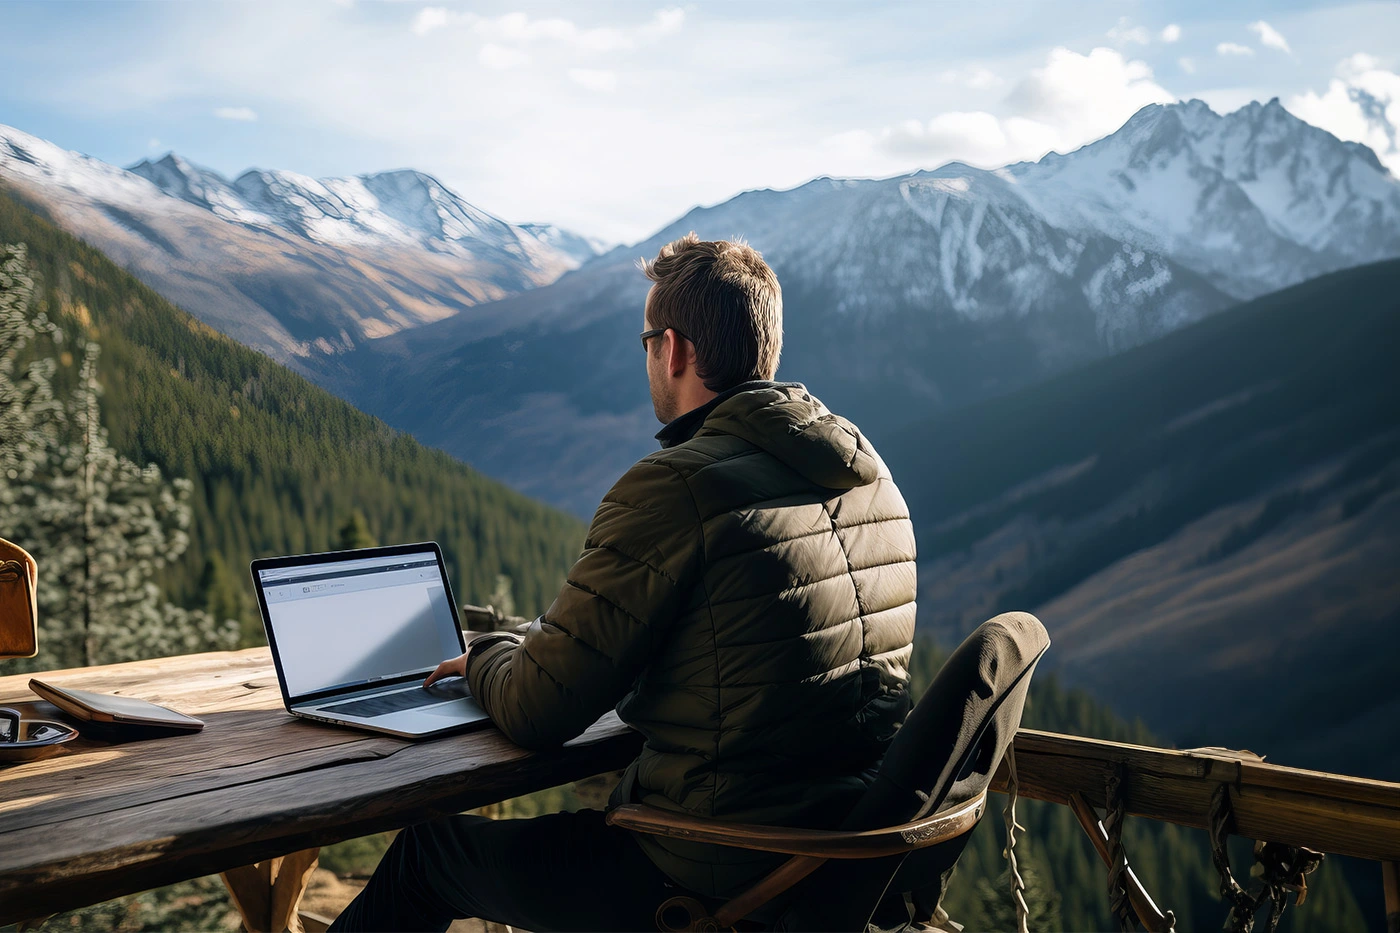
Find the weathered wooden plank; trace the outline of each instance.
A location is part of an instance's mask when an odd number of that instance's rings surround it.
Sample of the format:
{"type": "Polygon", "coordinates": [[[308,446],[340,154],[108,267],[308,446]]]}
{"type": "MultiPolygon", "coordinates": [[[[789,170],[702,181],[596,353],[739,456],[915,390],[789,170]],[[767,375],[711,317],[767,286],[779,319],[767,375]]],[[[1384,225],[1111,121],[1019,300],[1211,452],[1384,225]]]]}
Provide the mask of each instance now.
{"type": "MultiPolygon", "coordinates": [[[[202,733],[118,744],[79,739],[57,756],[0,770],[0,811],[7,829],[48,824],[109,809],[342,762],[378,758],[408,744],[403,740],[344,729],[327,728],[297,720],[284,711],[267,649],[138,662],[41,675],[50,683],[128,695],[163,703],[205,718],[206,728],[202,733]]],[[[0,679],[0,696],[15,696],[14,687],[21,681],[27,701],[9,703],[39,716],[56,717],[59,712],[27,691],[28,675],[0,679]]]]}
{"type": "Polygon", "coordinates": [[[273,709],[281,706],[281,698],[269,650],[264,647],[230,652],[219,652],[128,662],[91,668],[82,668],[0,677],[0,702],[34,700],[27,681],[34,676],[49,682],[102,692],[136,696],[160,703],[183,703],[182,711],[198,716],[201,712],[245,708],[273,709]],[[243,705],[245,693],[253,698],[255,705],[243,705]],[[229,705],[230,697],[238,698],[238,705],[229,705]]]}
{"type": "MultiPolygon", "coordinates": [[[[1288,768],[1239,757],[1224,751],[1193,750],[1185,752],[1024,730],[1014,740],[1020,795],[1065,804],[1070,794],[1079,791],[1092,806],[1105,807],[1105,783],[1116,767],[1124,770],[1123,794],[1129,814],[1208,830],[1211,799],[1218,785],[1230,785],[1237,833],[1249,838],[1306,846],[1327,852],[1379,860],[1400,859],[1400,784],[1288,768]]],[[[1005,792],[1005,767],[994,780],[993,789],[1005,792]]]]}
{"type": "Polygon", "coordinates": [[[1241,782],[1250,785],[1275,788],[1305,795],[1315,795],[1337,800],[1347,800],[1372,805],[1400,808],[1400,784],[1331,773],[1318,772],[1261,762],[1241,762],[1241,782]]]}
{"type": "Polygon", "coordinates": [[[113,773],[94,780],[94,765],[61,773],[45,772],[12,785],[0,784],[5,796],[0,802],[0,823],[6,831],[67,823],[75,819],[93,817],[106,812],[315,769],[384,758],[407,743],[389,736],[361,736],[349,741],[295,751],[250,749],[247,764],[223,764],[227,760],[215,754],[199,760],[183,760],[178,769],[158,760],[159,751],[148,748],[136,749],[130,759],[111,761],[113,773]],[[149,770],[144,776],[139,773],[145,761],[149,770]]]}
{"type": "Polygon", "coordinates": [[[0,832],[0,924],[254,863],[265,859],[470,808],[623,766],[637,753],[641,738],[610,715],[568,746],[537,755],[516,747],[494,730],[409,745],[383,759],[342,764],[132,807],[35,829],[0,832]]]}
{"type": "MultiPolygon", "coordinates": [[[[41,674],[47,682],[151,700],[203,718],[207,728],[199,734],[117,744],[80,739],[55,757],[0,770],[0,924],[208,874],[240,869],[294,852],[480,805],[620,767],[634,757],[641,738],[610,716],[566,748],[537,755],[518,748],[492,729],[419,743],[296,720],[285,713],[269,652],[264,648],[142,661],[41,674]]],[[[29,674],[0,678],[0,702],[42,710],[49,707],[28,691],[29,674]]]]}

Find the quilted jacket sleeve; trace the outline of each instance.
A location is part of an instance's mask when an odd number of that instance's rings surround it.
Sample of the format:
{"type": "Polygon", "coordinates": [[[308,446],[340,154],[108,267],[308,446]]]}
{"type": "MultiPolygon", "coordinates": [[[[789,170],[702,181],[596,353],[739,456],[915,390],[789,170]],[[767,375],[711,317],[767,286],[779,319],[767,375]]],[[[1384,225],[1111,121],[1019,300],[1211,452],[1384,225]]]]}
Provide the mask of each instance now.
{"type": "Polygon", "coordinates": [[[473,694],[495,723],[515,743],[535,749],[557,745],[577,736],[629,693],[697,577],[702,555],[701,523],[685,479],[667,464],[643,460],[623,475],[604,498],[592,521],[583,551],[551,607],[532,624],[523,638],[490,636],[473,645],[466,672],[473,694]]]}

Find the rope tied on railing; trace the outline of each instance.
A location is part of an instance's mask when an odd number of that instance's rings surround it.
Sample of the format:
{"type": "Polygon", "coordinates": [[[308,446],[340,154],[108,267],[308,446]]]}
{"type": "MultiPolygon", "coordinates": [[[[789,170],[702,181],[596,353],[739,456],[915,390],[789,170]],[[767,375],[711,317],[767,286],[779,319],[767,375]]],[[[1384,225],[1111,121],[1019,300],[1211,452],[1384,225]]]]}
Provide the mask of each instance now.
{"type": "Polygon", "coordinates": [[[1118,920],[1120,931],[1132,931],[1136,929],[1136,920],[1129,901],[1125,875],[1127,868],[1127,859],[1122,837],[1126,806],[1123,798],[1124,768],[1120,763],[1107,775],[1105,790],[1106,814],[1103,822],[1108,838],[1110,854],[1110,863],[1108,873],[1108,893],[1111,911],[1118,920]]]}
{"type": "Polygon", "coordinates": [[[1016,822],[1015,808],[1017,800],[1018,782],[1015,760],[1014,748],[1008,745],[1004,758],[1007,770],[1007,803],[1003,811],[1007,837],[1006,846],[1003,853],[1008,862],[1008,873],[1012,899],[1015,907],[1017,919],[1017,933],[1028,933],[1029,909],[1024,896],[1026,884],[1018,869],[1015,852],[1016,835],[1017,831],[1025,831],[1025,827],[1016,822]]]}
{"type": "Polygon", "coordinates": [[[1306,876],[1317,869],[1325,857],[1323,853],[1305,847],[1256,841],[1253,852],[1260,881],[1252,891],[1246,891],[1234,878],[1230,868],[1227,844],[1229,835],[1235,832],[1234,819],[1227,785],[1220,784],[1213,795],[1210,812],[1212,858],[1221,880],[1221,895],[1232,905],[1224,927],[1232,933],[1252,933],[1259,908],[1268,899],[1270,908],[1265,924],[1266,933],[1276,932],[1285,908],[1287,891],[1297,892],[1296,903],[1301,905],[1307,896],[1306,876]]]}

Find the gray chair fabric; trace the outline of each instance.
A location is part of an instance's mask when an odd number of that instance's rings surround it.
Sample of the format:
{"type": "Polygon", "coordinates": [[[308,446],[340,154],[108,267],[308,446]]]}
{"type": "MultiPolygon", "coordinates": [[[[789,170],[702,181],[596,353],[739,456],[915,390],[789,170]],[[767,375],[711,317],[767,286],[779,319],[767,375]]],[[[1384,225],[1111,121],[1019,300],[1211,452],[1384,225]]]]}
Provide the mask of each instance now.
{"type": "MultiPolygon", "coordinates": [[[[876,778],[840,827],[844,830],[869,830],[901,824],[972,799],[986,788],[1018,729],[1032,672],[1049,645],[1049,636],[1039,621],[1029,613],[1015,612],[997,616],[978,627],[950,656],[892,741],[876,778]]],[[[903,856],[863,860],[831,860],[794,888],[773,928],[781,930],[828,931],[894,930],[934,916],[947,879],[970,834],[903,856]]]]}

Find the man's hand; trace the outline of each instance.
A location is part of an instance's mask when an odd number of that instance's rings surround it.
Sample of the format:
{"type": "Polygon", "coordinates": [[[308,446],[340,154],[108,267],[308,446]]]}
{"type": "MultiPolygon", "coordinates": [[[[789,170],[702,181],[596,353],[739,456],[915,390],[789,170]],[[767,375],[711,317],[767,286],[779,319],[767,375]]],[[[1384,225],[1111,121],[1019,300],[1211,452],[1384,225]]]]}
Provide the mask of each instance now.
{"type": "Polygon", "coordinates": [[[472,643],[487,633],[477,632],[464,632],[465,638],[469,650],[458,657],[441,662],[437,668],[425,679],[423,687],[426,688],[443,679],[455,676],[465,677],[472,643]]]}
{"type": "Polygon", "coordinates": [[[456,676],[465,677],[470,650],[460,656],[441,662],[435,670],[424,681],[423,687],[426,688],[445,678],[456,676]]]}

